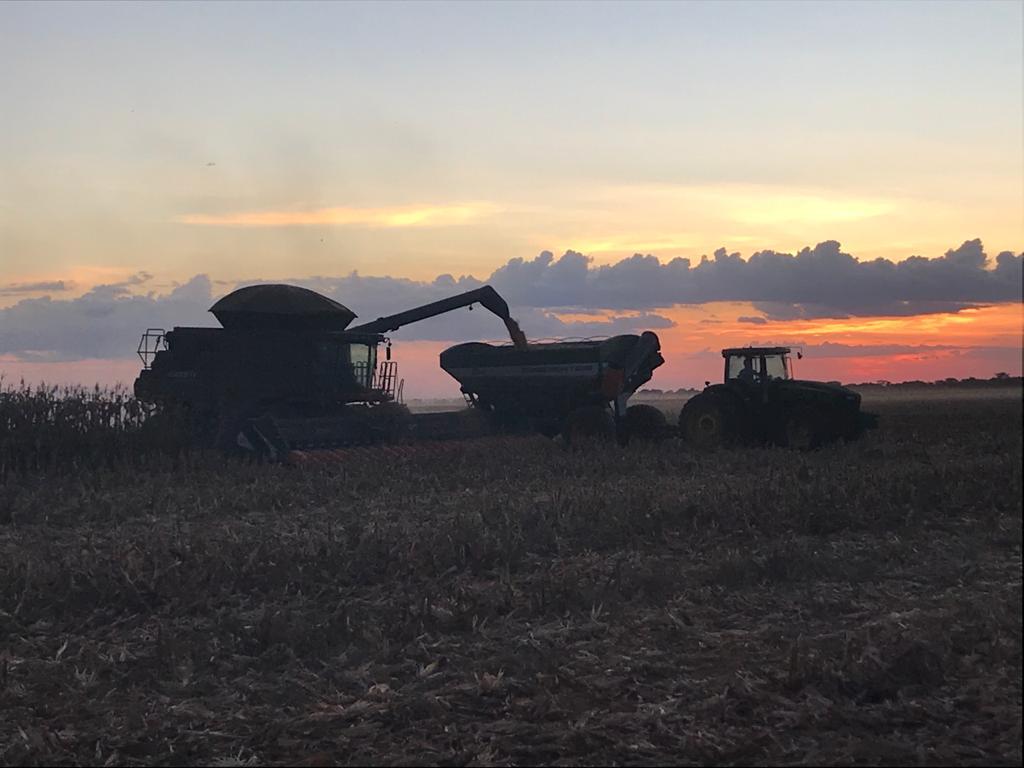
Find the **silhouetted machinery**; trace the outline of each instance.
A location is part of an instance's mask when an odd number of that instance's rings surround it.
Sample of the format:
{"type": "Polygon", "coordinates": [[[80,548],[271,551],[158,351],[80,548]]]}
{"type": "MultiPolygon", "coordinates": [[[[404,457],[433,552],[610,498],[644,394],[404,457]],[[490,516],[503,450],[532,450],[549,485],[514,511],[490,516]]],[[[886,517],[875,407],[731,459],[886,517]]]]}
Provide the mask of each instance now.
{"type": "Polygon", "coordinates": [[[663,362],[656,334],[622,335],[599,341],[529,344],[502,298],[489,285],[350,328],[356,314],[339,303],[310,290],[291,285],[263,284],[239,288],[210,307],[222,328],[177,327],[172,330],[148,329],[137,348],[144,366],[133,387],[139,400],[186,416],[197,441],[229,449],[246,449],[273,459],[283,458],[289,451],[425,439],[445,439],[497,433],[538,432],[551,435],[609,429],[626,438],[627,413],[635,415],[639,406],[627,410],[627,400],[663,362]],[[405,407],[387,332],[477,302],[504,321],[512,343],[501,345],[474,343],[456,345],[441,353],[441,367],[458,380],[471,408],[445,413],[412,413],[405,407]],[[384,344],[384,360],[377,354],[384,344]]]}
{"type": "Polygon", "coordinates": [[[861,394],[841,385],[794,378],[789,347],[741,347],[721,350],[725,361],[724,382],[708,385],[703,391],[686,402],[681,411],[679,422],[680,431],[690,444],[700,448],[720,447],[740,443],[771,443],[807,450],[838,439],[853,440],[865,430],[877,426],[877,415],[861,412],[861,394]]]}

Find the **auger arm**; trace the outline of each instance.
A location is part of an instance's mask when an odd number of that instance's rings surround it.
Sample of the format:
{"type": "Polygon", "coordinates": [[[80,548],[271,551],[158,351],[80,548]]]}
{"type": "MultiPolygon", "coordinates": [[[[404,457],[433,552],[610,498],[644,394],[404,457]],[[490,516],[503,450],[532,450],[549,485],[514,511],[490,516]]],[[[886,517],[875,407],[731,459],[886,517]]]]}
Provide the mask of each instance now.
{"type": "Polygon", "coordinates": [[[375,320],[358,326],[347,328],[351,332],[384,333],[396,330],[406,325],[436,316],[463,307],[478,303],[502,319],[516,348],[525,349],[527,345],[527,339],[516,321],[511,317],[507,303],[492,287],[486,285],[480,288],[375,320]]]}

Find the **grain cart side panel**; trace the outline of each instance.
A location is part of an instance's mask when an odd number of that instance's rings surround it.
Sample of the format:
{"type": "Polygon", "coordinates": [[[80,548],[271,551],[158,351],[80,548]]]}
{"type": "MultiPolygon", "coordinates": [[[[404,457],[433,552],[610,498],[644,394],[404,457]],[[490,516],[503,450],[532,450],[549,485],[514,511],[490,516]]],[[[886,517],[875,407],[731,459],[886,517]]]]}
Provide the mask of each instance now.
{"type": "Polygon", "coordinates": [[[610,401],[624,400],[649,378],[652,370],[663,362],[658,350],[657,336],[649,332],[642,336],[626,334],[599,341],[565,342],[530,344],[523,348],[474,342],[454,346],[441,353],[441,367],[459,382],[463,392],[482,408],[494,413],[510,428],[518,422],[545,431],[558,431],[571,411],[587,407],[606,407],[610,401]]]}

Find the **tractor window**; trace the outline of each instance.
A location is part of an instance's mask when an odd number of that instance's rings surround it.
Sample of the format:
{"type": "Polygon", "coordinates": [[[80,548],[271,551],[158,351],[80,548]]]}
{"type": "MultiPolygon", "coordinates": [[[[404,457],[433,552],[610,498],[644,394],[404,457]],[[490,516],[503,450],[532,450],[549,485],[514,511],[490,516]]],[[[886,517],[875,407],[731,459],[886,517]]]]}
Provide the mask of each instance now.
{"type": "Polygon", "coordinates": [[[755,378],[759,378],[760,374],[760,359],[756,356],[747,357],[739,355],[729,356],[727,376],[728,380],[737,379],[745,379],[749,376],[743,373],[745,366],[745,361],[749,359],[751,368],[755,378]]]}
{"type": "Polygon", "coordinates": [[[737,354],[729,356],[728,369],[726,372],[726,378],[730,380],[734,379],[751,384],[761,380],[761,356],[756,354],[748,355],[737,354]]]}
{"type": "Polygon", "coordinates": [[[792,378],[789,358],[788,355],[769,355],[765,357],[765,365],[766,373],[769,379],[788,379],[792,378]]]}

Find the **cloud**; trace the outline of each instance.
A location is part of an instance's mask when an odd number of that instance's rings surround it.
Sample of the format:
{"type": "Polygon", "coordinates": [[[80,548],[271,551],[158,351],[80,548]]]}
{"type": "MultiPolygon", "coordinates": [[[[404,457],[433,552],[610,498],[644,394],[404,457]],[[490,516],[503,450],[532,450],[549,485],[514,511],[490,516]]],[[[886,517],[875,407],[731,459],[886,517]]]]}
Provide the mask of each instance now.
{"type": "MultiPolygon", "coordinates": [[[[207,311],[217,297],[228,291],[219,289],[215,296],[209,277],[200,274],[165,294],[134,295],[128,289],[148,281],[149,276],[142,272],[126,281],[98,286],[78,299],[56,300],[49,297],[26,299],[0,311],[0,356],[10,356],[13,360],[60,362],[84,359],[127,357],[133,355],[141,333],[148,328],[169,328],[188,325],[217,326],[215,318],[207,311]]],[[[448,296],[483,284],[466,278],[457,281],[446,275],[428,284],[397,278],[368,278],[353,275],[343,278],[313,278],[293,281],[369,311],[361,314],[361,321],[448,296]]],[[[561,319],[556,313],[535,307],[523,307],[514,312],[531,339],[606,336],[643,329],[670,328],[671,320],[651,312],[610,314],[596,320],[574,321],[561,319]]],[[[504,340],[507,334],[501,320],[479,307],[472,311],[461,309],[411,326],[394,334],[396,338],[455,342],[478,339],[504,340]]]]}
{"type": "Polygon", "coordinates": [[[143,285],[152,279],[153,275],[145,271],[138,271],[124,280],[116,282],[96,285],[86,295],[91,301],[97,311],[106,311],[100,305],[103,299],[112,299],[118,297],[132,295],[133,290],[143,285]]]}
{"type": "Polygon", "coordinates": [[[47,293],[62,292],[70,289],[70,283],[63,280],[45,281],[25,283],[9,283],[5,285],[0,285],[0,296],[11,296],[36,293],[47,293]]]}
{"type": "MultiPolygon", "coordinates": [[[[653,256],[638,254],[610,265],[596,265],[587,256],[569,250],[560,259],[545,251],[534,259],[512,259],[483,280],[470,276],[441,275],[431,281],[359,275],[317,276],[284,281],[310,287],[351,307],[363,322],[490,283],[508,300],[528,337],[584,337],[671,327],[672,321],[658,311],[677,305],[721,301],[750,301],[763,316],[743,316],[739,322],[761,325],[771,320],[802,318],[880,317],[955,311],[989,303],[1021,301],[1022,254],[1000,253],[993,262],[976,239],[933,259],[915,256],[899,263],[882,260],[861,261],[841,251],[839,244],[831,240],[791,255],[762,250],[748,259],[720,250],[694,264],[680,257],[664,263],[653,256]],[[571,319],[574,310],[592,319],[571,319]]],[[[178,325],[217,325],[207,308],[235,286],[218,284],[215,291],[206,275],[198,275],[167,293],[139,295],[152,276],[140,271],[125,281],[100,285],[76,299],[26,298],[0,311],[0,354],[61,360],[120,357],[133,353],[139,334],[148,327],[169,328],[178,325]]],[[[399,330],[395,338],[449,341],[503,338],[505,328],[495,316],[479,308],[475,311],[459,310],[399,330]]]]}
{"type": "Polygon", "coordinates": [[[10,307],[0,310],[0,354],[24,360],[66,361],[99,358],[123,358],[133,355],[140,333],[150,327],[170,328],[176,325],[214,325],[213,318],[206,311],[212,302],[209,279],[204,275],[199,275],[165,295],[133,295],[128,287],[141,285],[150,278],[146,273],[139,273],[126,281],[98,286],[80,297],[68,300],[55,300],[49,297],[25,299],[10,307]]]}
{"type": "MultiPolygon", "coordinates": [[[[802,350],[803,360],[794,360],[796,377],[814,380],[856,382],[887,380],[895,382],[913,380],[933,381],[951,376],[962,378],[970,376],[987,377],[1001,371],[1020,372],[1020,346],[964,346],[941,344],[901,344],[879,343],[853,344],[827,342],[820,344],[800,344],[795,339],[783,345],[802,350]]],[[[683,350],[672,353],[670,363],[675,363],[678,374],[658,377],[663,386],[678,386],[668,382],[696,383],[698,372],[703,377],[717,381],[721,375],[722,358],[719,349],[705,348],[687,355],[683,350]]]]}
{"type": "Polygon", "coordinates": [[[930,345],[882,344],[861,345],[827,342],[819,344],[796,344],[804,354],[818,358],[878,357],[903,356],[946,356],[950,354],[959,354],[966,351],[977,352],[987,348],[937,344],[930,345]]]}
{"type": "Polygon", "coordinates": [[[1000,253],[993,264],[983,251],[981,240],[971,240],[937,258],[914,256],[898,263],[882,259],[862,261],[843,251],[837,241],[827,241],[792,254],[761,250],[747,259],[721,249],[695,263],[680,257],[663,263],[654,256],[637,254],[610,265],[596,265],[587,257],[571,250],[556,260],[549,251],[532,260],[514,259],[494,272],[489,281],[514,304],[615,309],[654,309],[681,304],[697,304],[716,301],[750,301],[770,319],[906,315],[955,311],[980,304],[1021,300],[1022,254],[1000,253]]]}
{"type": "Polygon", "coordinates": [[[373,208],[339,207],[304,210],[268,210],[221,214],[188,214],[178,218],[179,223],[207,226],[248,227],[341,226],[354,226],[378,228],[398,228],[458,225],[497,211],[495,206],[485,203],[465,203],[452,205],[428,205],[373,208]]]}
{"type": "MultiPolygon", "coordinates": [[[[911,357],[918,359],[935,359],[953,356],[992,356],[1020,350],[999,346],[972,346],[937,344],[901,344],[895,343],[873,344],[852,344],[828,342],[819,343],[806,343],[795,340],[783,340],[771,346],[789,347],[795,353],[798,349],[805,358],[805,365],[808,360],[825,359],[911,357]]],[[[692,360],[721,359],[721,350],[707,347],[690,353],[685,359],[692,360]]]]}

